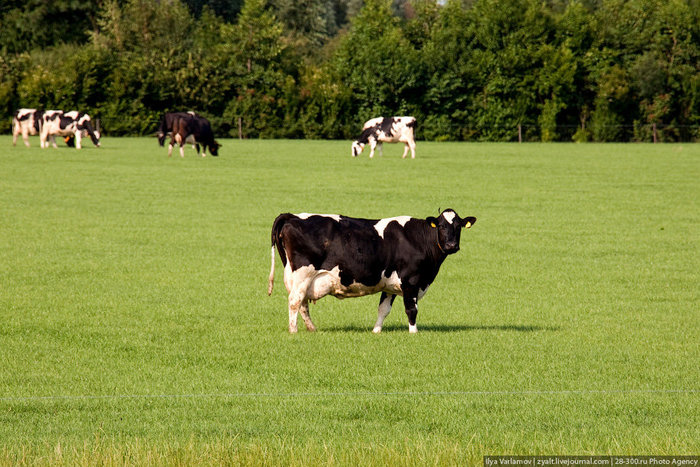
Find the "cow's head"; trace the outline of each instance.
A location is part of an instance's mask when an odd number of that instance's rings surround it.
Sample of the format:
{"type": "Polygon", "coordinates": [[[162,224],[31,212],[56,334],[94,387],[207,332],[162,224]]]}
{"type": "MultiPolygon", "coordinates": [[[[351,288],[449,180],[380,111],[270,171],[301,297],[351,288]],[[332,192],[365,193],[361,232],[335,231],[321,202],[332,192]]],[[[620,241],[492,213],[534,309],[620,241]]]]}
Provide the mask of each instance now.
{"type": "Polygon", "coordinates": [[[218,156],[218,150],[221,146],[218,142],[214,140],[209,146],[210,151],[213,157],[214,156],[218,156]]]}
{"type": "Polygon", "coordinates": [[[426,219],[432,228],[437,229],[437,240],[439,248],[446,254],[456,253],[460,248],[460,238],[462,228],[470,228],[476,221],[475,217],[460,218],[458,214],[453,209],[445,209],[437,218],[431,217],[426,219]]]}
{"type": "Polygon", "coordinates": [[[93,127],[91,123],[91,119],[89,115],[81,112],[78,117],[77,122],[77,128],[82,131],[82,136],[89,136],[95,146],[100,147],[100,133],[93,127]]]}
{"type": "Polygon", "coordinates": [[[365,144],[361,143],[357,140],[352,143],[352,156],[355,157],[359,156],[362,152],[364,148],[365,144]]]}

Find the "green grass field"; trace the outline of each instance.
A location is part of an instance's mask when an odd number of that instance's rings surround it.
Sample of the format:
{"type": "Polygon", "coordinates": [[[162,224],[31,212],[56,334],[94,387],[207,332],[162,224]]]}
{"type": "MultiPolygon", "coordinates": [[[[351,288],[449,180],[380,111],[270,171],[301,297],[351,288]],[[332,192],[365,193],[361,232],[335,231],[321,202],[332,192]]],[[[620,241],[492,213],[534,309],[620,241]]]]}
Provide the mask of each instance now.
{"type": "Polygon", "coordinates": [[[351,159],[349,141],[223,141],[221,157],[201,159],[188,147],[184,160],[145,138],[103,138],[103,148],[41,150],[35,137],[30,148],[12,147],[9,135],[0,139],[0,464],[111,465],[209,464],[324,465],[424,465],[479,464],[487,454],[699,454],[700,441],[700,145],[480,144],[419,142],[416,160],[400,160],[402,146],[385,145],[383,157],[351,159]],[[462,251],[448,258],[418,309],[418,334],[410,336],[402,304],[397,300],[381,335],[372,335],[379,295],[344,301],[327,296],[310,309],[319,332],[288,335],[286,297],[279,260],[273,296],[267,297],[271,223],[279,212],[340,213],[356,217],[430,216],[447,207],[479,221],[462,235],[462,251]]]}

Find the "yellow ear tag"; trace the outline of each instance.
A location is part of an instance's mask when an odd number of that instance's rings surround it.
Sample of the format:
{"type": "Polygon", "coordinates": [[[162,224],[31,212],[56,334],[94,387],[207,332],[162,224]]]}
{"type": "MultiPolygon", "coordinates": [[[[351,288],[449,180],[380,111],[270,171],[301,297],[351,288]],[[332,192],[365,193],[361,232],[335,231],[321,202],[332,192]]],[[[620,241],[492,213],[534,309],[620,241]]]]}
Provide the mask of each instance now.
{"type": "Polygon", "coordinates": [[[465,228],[470,228],[472,224],[470,223],[472,222],[467,222],[465,226],[465,228]]]}
{"type": "Polygon", "coordinates": [[[436,224],[432,222],[430,223],[431,227],[436,228],[436,224]]]}

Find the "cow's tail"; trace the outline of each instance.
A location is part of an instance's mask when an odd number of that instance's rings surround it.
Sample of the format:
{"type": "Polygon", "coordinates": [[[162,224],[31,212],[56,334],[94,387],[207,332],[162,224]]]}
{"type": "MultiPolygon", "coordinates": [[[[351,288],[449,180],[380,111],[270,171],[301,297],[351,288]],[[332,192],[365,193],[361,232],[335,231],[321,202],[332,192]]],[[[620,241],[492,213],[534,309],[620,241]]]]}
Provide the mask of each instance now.
{"type": "Polygon", "coordinates": [[[21,132],[20,126],[18,118],[19,111],[17,111],[14,115],[12,121],[13,144],[14,147],[16,144],[17,137],[21,132]]]}
{"type": "Polygon", "coordinates": [[[268,285],[268,295],[271,295],[273,288],[275,264],[275,248],[277,248],[283,263],[286,267],[286,253],[284,249],[284,246],[281,240],[281,231],[285,223],[292,215],[287,213],[285,214],[280,214],[275,220],[272,227],[271,236],[271,266],[268,285]]]}

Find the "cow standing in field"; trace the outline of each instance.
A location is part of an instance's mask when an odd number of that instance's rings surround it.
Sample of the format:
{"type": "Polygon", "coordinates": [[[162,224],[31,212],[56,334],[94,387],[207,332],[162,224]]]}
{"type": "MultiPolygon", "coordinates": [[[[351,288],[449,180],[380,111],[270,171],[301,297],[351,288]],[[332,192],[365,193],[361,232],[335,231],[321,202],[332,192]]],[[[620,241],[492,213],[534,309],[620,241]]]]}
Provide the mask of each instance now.
{"type": "Polygon", "coordinates": [[[415,158],[415,135],[416,121],[414,117],[407,116],[405,117],[379,117],[369,120],[364,124],[362,134],[352,143],[352,156],[357,157],[363,150],[366,144],[370,144],[371,151],[369,157],[373,159],[376,146],[379,144],[381,150],[381,143],[385,142],[392,143],[403,142],[405,146],[404,152],[401,158],[406,158],[409,148],[411,152],[411,158],[415,158]]]}
{"type": "Polygon", "coordinates": [[[100,134],[92,126],[90,117],[87,113],[77,111],[63,112],[59,110],[50,110],[45,112],[42,117],[42,123],[40,135],[40,143],[42,148],[48,148],[51,143],[55,149],[57,146],[54,136],[74,136],[76,149],[81,149],[81,141],[84,134],[90,137],[94,145],[100,148],[100,134]]]}
{"type": "Polygon", "coordinates": [[[28,136],[30,135],[34,136],[40,133],[41,125],[41,119],[44,112],[40,110],[23,108],[15,113],[13,117],[13,146],[16,145],[18,135],[22,135],[23,140],[26,147],[30,147],[28,136]]]}
{"type": "Polygon", "coordinates": [[[218,148],[221,146],[215,141],[212,129],[209,121],[205,118],[200,116],[188,114],[174,117],[172,121],[171,138],[168,151],[168,157],[171,157],[173,147],[176,143],[180,145],[180,155],[184,158],[184,151],[183,146],[187,140],[194,141],[197,147],[197,152],[199,152],[199,146],[202,145],[202,157],[206,157],[206,150],[208,146],[213,156],[218,156],[218,148]]]}
{"type": "Polygon", "coordinates": [[[424,295],[436,276],[442,263],[449,254],[459,251],[461,229],[471,227],[476,221],[475,217],[460,218],[454,210],[448,208],[438,216],[421,219],[404,216],[373,220],[352,218],[339,215],[301,214],[281,214],[274,220],[271,236],[272,246],[268,296],[273,288],[276,248],[284,265],[284,283],[288,291],[289,333],[297,333],[297,315],[300,311],[308,331],[316,330],[309,315],[309,301],[315,301],[327,295],[332,295],[338,298],[356,297],[381,292],[377,320],[372,332],[379,333],[396,295],[402,295],[409,324],[409,332],[416,333],[417,303],[424,295]]]}
{"type": "MultiPolygon", "coordinates": [[[[187,112],[166,112],[161,119],[158,129],[156,133],[160,146],[164,146],[165,138],[172,135],[172,130],[174,122],[179,118],[198,115],[193,111],[189,111],[187,112]]],[[[192,144],[192,148],[196,150],[199,154],[199,148],[196,148],[194,142],[194,138],[190,137],[188,142],[192,144]]]]}

